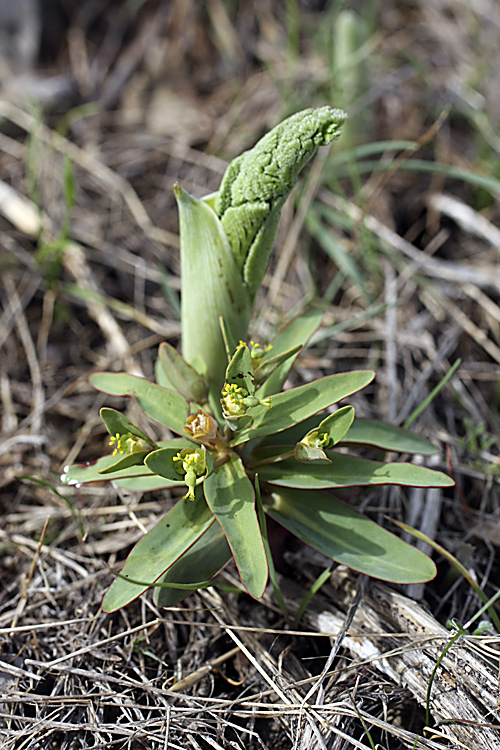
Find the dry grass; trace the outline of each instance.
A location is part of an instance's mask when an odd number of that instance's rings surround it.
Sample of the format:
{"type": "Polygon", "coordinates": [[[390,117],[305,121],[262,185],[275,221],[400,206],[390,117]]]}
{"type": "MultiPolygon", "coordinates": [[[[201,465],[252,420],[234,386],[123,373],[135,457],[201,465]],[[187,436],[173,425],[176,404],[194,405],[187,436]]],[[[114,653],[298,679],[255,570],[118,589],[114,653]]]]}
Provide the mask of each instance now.
{"type": "MultiPolygon", "coordinates": [[[[176,179],[197,196],[216,189],[227,161],[290,111],[327,102],[340,87],[331,63],[334,4],[290,2],[288,21],[282,3],[146,2],[132,18],[116,4],[82,3],[59,50],[45,50],[51,64],[30,81],[41,97],[55,73],[62,74],[55,97],[45,102],[43,117],[19,97],[27,81],[14,69],[0,94],[0,407],[2,436],[0,442],[0,739],[5,750],[101,748],[372,748],[494,748],[499,746],[497,637],[460,638],[434,678],[429,705],[436,729],[424,731],[426,692],[436,662],[451,636],[442,625],[450,616],[465,624],[481,605],[466,583],[439,556],[437,580],[399,594],[336,569],[296,629],[279,612],[270,591],[262,602],[214,589],[191,596],[178,608],[158,611],[147,596],[111,616],[100,612],[100,600],[113,570],[171,500],[166,494],[128,495],[109,486],[66,488],[58,480],[66,463],[93,460],[108,449],[98,410],[105,400],[86,383],[94,369],[126,370],[152,377],[157,343],[179,339],[177,220],[171,188],[176,179]],[[75,194],[69,227],[65,156],[71,160],[75,194]],[[426,600],[430,613],[408,597],[426,600]]],[[[283,214],[276,254],[259,302],[255,330],[263,337],[306,300],[326,294],[325,325],[331,332],[300,360],[298,379],[365,365],[378,370],[376,386],[356,402],[357,413],[403,425],[460,356],[463,365],[412,426],[441,448],[435,465],[454,474],[457,492],[391,490],[348,498],[377,520],[390,516],[419,527],[462,561],[489,596],[498,590],[499,503],[500,301],[498,193],[443,174],[404,171],[410,154],[400,150],[393,170],[358,176],[363,188],[355,191],[346,177],[332,193],[327,152],[321,154],[283,214]],[[343,231],[329,218],[328,230],[360,271],[362,284],[341,272],[306,223],[309,206],[345,217],[343,231]]],[[[498,69],[500,14],[495,1],[386,3],[364,49],[370,63],[367,85],[349,106],[356,144],[400,138],[420,142],[417,157],[492,178],[499,173],[498,69]]],[[[328,561],[285,540],[281,578],[291,613],[328,561]]],[[[235,585],[235,572],[228,567],[222,581],[235,585]]],[[[106,398],[106,403],[131,410],[131,404],[106,398]]]]}

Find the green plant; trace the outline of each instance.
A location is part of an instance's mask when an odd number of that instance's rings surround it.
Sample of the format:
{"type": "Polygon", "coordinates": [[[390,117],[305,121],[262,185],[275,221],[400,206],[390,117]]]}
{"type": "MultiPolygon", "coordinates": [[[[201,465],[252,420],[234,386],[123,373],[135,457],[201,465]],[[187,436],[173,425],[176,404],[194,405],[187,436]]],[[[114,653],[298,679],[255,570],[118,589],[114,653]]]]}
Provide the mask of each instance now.
{"type": "Polygon", "coordinates": [[[353,406],[345,405],[332,412],[326,411],[372,382],[375,373],[365,370],[329,375],[319,380],[284,391],[283,386],[295,360],[321,323],[321,311],[309,310],[286,326],[267,346],[245,343],[255,298],[265,272],[282,207],[297,178],[298,172],[319,148],[339,136],[345,113],[327,107],[298,113],[284,121],[229,166],[218,192],[198,201],[176,185],[175,192],[180,212],[183,356],[167,343],[160,345],[156,367],[156,383],[126,373],[97,373],[90,376],[93,387],[110,395],[131,397],[149,418],[181,437],[156,442],[119,412],[106,407],[100,411],[115,450],[92,465],[67,467],[63,479],[70,484],[108,480],[128,489],[141,491],[186,485],[186,493],[131,551],[122,571],[105,595],[103,606],[108,613],[124,606],[154,585],[157,605],[175,605],[188,591],[204,586],[233,556],[244,588],[256,599],[263,595],[272,563],[262,509],[278,523],[331,558],[372,576],[401,583],[429,580],[436,571],[431,559],[323,490],[366,485],[450,486],[454,482],[444,474],[408,463],[387,463],[362,459],[344,451],[360,443],[388,451],[429,454],[436,450],[429,442],[406,431],[355,417],[353,406]]]}

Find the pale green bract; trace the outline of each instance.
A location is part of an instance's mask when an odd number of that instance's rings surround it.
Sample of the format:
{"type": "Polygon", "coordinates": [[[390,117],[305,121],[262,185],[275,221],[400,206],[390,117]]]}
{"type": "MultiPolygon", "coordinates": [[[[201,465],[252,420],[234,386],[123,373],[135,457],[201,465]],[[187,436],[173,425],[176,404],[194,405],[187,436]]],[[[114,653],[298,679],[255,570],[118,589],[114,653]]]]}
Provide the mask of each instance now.
{"type": "Polygon", "coordinates": [[[191,591],[211,585],[211,580],[232,557],[245,592],[258,599],[264,594],[270,571],[273,586],[277,585],[266,529],[265,514],[328,557],[374,577],[401,583],[422,582],[434,577],[435,565],[426,555],[323,490],[396,484],[424,487],[452,487],[453,481],[446,475],[409,462],[372,461],[346,453],[355,446],[368,445],[373,450],[430,455],[436,448],[423,438],[392,426],[355,418],[353,407],[342,402],[371,384],[376,374],[370,370],[328,374],[316,381],[282,390],[296,359],[321,324],[322,312],[311,308],[285,326],[267,345],[248,340],[248,329],[256,293],[265,272],[282,207],[301,169],[319,148],[338,136],[346,115],[338,109],[305,110],[288,118],[229,166],[217,195],[198,200],[177,185],[174,190],[180,211],[182,355],[169,344],[161,344],[155,368],[156,383],[127,373],[95,373],[90,380],[95,388],[114,397],[129,397],[155,426],[155,439],[116,410],[105,407],[100,412],[111,443],[108,454],[93,464],[66,467],[62,480],[69,484],[113,480],[119,488],[143,492],[175,489],[182,496],[134,547],[103,600],[103,611],[110,612],[125,606],[153,586],[158,606],[173,606],[191,591]]]}

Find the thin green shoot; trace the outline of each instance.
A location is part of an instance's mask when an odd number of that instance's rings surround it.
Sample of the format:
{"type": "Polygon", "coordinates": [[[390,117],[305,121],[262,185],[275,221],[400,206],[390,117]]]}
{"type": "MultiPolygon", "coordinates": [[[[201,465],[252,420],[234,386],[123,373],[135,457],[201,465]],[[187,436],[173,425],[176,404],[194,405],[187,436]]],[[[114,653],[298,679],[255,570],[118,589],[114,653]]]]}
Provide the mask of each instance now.
{"type": "Polygon", "coordinates": [[[481,614],[486,608],[493,624],[498,633],[500,633],[500,619],[495,609],[491,606],[490,601],[485,593],[464,565],[453,555],[438,543],[420,531],[402,522],[395,519],[391,519],[398,527],[411,534],[417,538],[431,546],[434,550],[444,557],[460,575],[464,578],[484,604],[480,611],[481,614]]]}
{"type": "Polygon", "coordinates": [[[397,307],[401,304],[398,302],[388,304],[381,304],[370,308],[358,315],[345,320],[328,327],[322,328],[311,338],[310,346],[315,345],[326,339],[330,339],[334,336],[341,332],[352,329],[368,320],[375,318],[382,314],[392,307],[397,307]]]}
{"type": "Polygon", "coordinates": [[[490,613],[494,612],[493,605],[500,597],[500,589],[496,594],[487,601],[463,627],[460,623],[453,623],[458,630],[444,649],[437,661],[431,674],[428,685],[426,695],[426,724],[430,727],[430,702],[432,687],[437,671],[445,656],[453,645],[461,636],[468,635],[467,631],[474,622],[487,610],[490,615],[491,619],[494,620],[490,613]]]}
{"type": "Polygon", "coordinates": [[[306,594],[303,598],[300,604],[292,624],[292,629],[297,629],[299,623],[303,615],[313,598],[327,581],[328,581],[331,575],[332,569],[329,565],[315,580],[306,594]]]}
{"type": "Polygon", "coordinates": [[[454,363],[448,372],[435,387],[421,404],[413,411],[404,424],[404,428],[408,429],[433,400],[438,394],[455,373],[463,361],[459,358],[454,363]]]}
{"type": "Polygon", "coordinates": [[[357,715],[362,725],[369,743],[372,750],[376,750],[376,746],[370,732],[367,724],[358,709],[350,691],[349,692],[349,697],[351,701],[353,708],[357,715]]]}

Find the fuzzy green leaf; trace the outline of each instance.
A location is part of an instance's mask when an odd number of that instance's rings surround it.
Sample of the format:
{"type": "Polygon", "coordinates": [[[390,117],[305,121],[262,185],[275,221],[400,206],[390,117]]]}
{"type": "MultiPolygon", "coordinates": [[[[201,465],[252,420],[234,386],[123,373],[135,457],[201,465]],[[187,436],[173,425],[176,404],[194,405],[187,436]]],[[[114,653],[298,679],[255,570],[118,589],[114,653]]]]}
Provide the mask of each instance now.
{"type": "MultiPolygon", "coordinates": [[[[254,421],[252,427],[240,431],[229,445],[237,445],[249,439],[268,435],[285,430],[360,390],[369,384],[375,376],[374,372],[369,370],[355,371],[327,376],[316,381],[272,396],[272,403],[271,408],[264,406],[256,406],[250,411],[254,421]]],[[[258,393],[260,398],[260,389],[258,393]]]]}
{"type": "Polygon", "coordinates": [[[103,612],[113,612],[125,606],[142,594],[200,538],[215,520],[200,491],[195,501],[181,500],[137,543],[130,553],[120,574],[115,580],[105,595],[103,602],[103,612]],[[136,584],[127,578],[141,582],[136,584]]]}
{"type": "Polygon", "coordinates": [[[327,107],[308,109],[292,115],[264,136],[255,146],[232,161],[225,174],[215,201],[215,210],[220,219],[234,256],[242,272],[246,284],[252,296],[256,294],[264,276],[284,203],[295,184],[299,172],[317,151],[318,147],[328,144],[341,134],[341,127],[346,117],[345,112],[327,107]]]}
{"type": "MultiPolygon", "coordinates": [[[[158,583],[167,584],[192,584],[211,579],[226,563],[231,557],[231,551],[221,527],[218,523],[214,523],[208,529],[192,547],[170,567],[164,575],[159,579],[158,583]]],[[[154,601],[158,606],[167,607],[175,606],[191,592],[171,587],[159,586],[154,589],[154,601]]]]}
{"type": "Polygon", "coordinates": [[[248,478],[240,458],[234,452],[225,463],[216,467],[212,474],[206,479],[203,486],[208,505],[223,529],[235,560],[244,587],[255,598],[260,598],[264,593],[268,576],[268,566],[260,528],[255,507],[255,494],[252,484],[248,478]]]}
{"type": "MultiPolygon", "coordinates": [[[[304,464],[291,459],[255,466],[260,480],[283,486],[310,489],[320,489],[357,486],[380,485],[404,485],[418,487],[449,487],[454,485],[454,481],[444,473],[409,463],[385,463],[331,452],[327,454],[331,462],[327,464],[304,464]]],[[[262,451],[259,456],[262,460],[262,451]]]]}
{"type": "Polygon", "coordinates": [[[320,492],[285,490],[273,492],[265,507],[266,511],[272,518],[306,543],[339,563],[376,578],[402,584],[425,582],[433,578],[437,571],[431,559],[415,548],[407,544],[366,517],[339,500],[320,492]]]}
{"type": "Polygon", "coordinates": [[[174,432],[182,435],[186,420],[189,414],[189,405],[185,398],[176,392],[162,387],[143,378],[123,373],[115,373],[103,372],[90,375],[90,381],[94,388],[110,395],[132,397],[147,416],[165,426],[174,432]]]}

